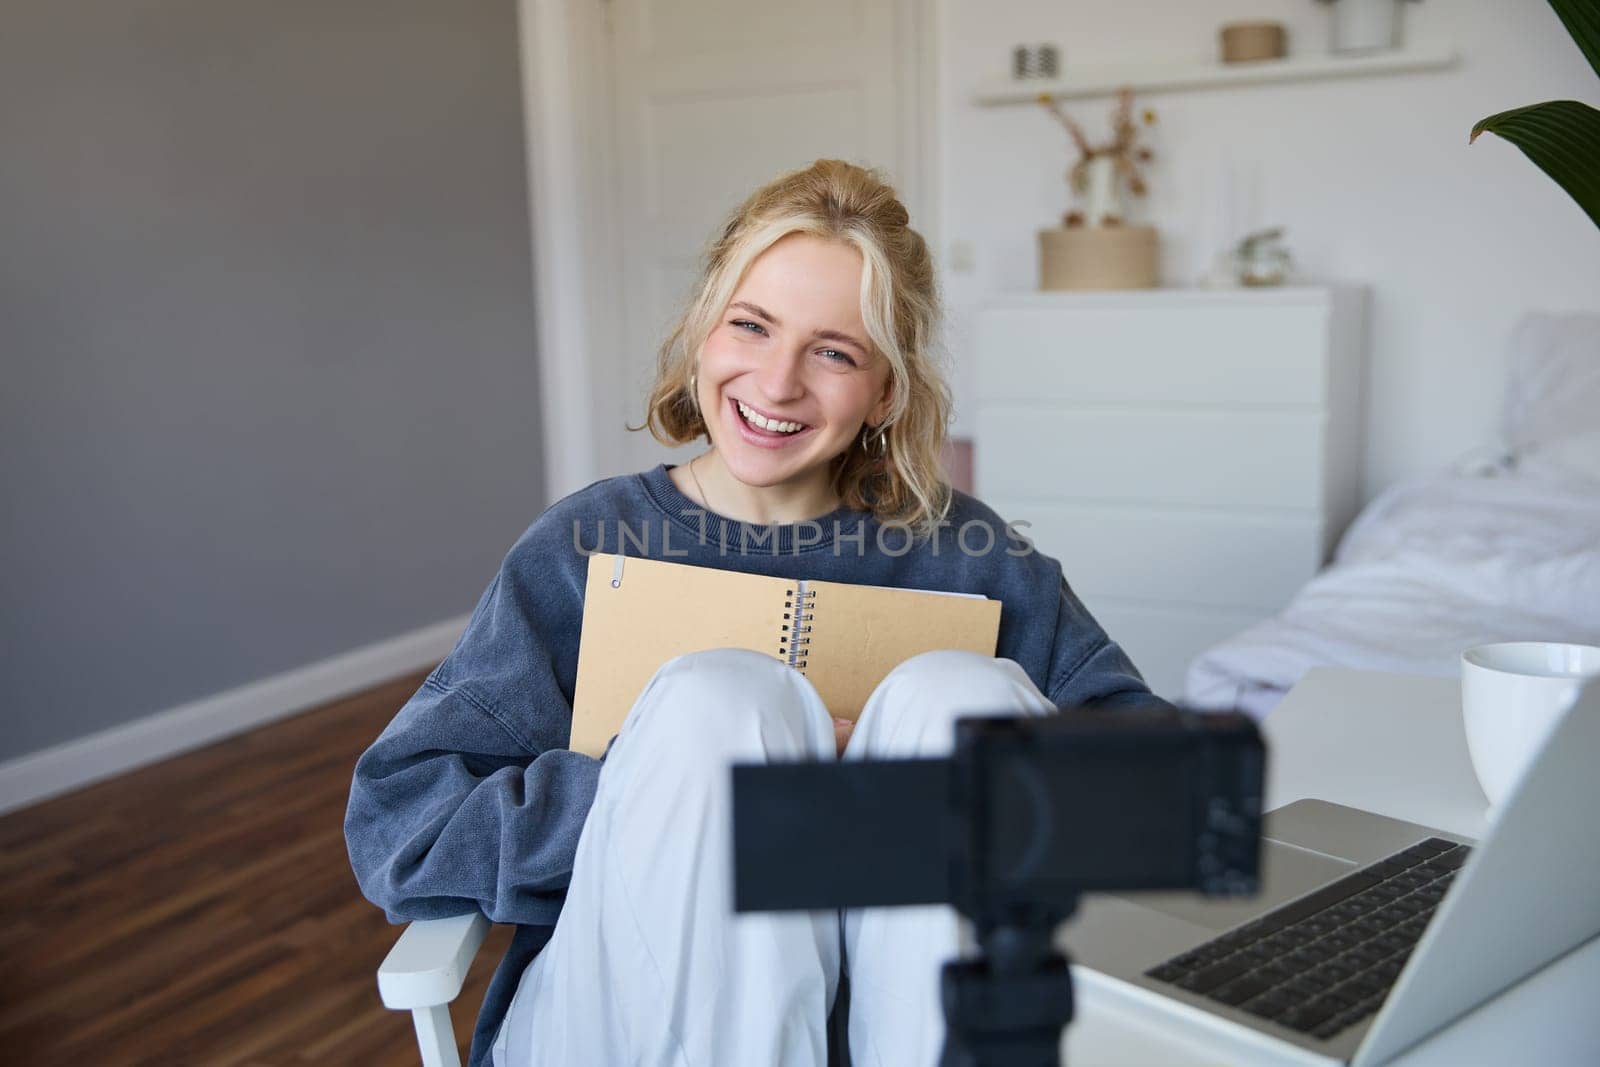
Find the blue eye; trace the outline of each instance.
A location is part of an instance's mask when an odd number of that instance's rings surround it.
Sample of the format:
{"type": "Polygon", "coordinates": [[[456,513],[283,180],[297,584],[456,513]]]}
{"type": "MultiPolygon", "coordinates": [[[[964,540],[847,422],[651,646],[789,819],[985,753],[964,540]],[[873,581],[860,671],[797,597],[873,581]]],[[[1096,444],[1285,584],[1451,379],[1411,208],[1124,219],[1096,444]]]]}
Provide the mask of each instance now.
{"type": "MultiPolygon", "coordinates": [[[[821,350],[826,354],[829,361],[854,366],[855,362],[850,356],[838,350],[830,349],[821,350]]],[[[763,327],[748,320],[730,320],[730,324],[740,328],[748,327],[752,330],[764,335],[765,331],[763,327]]]]}

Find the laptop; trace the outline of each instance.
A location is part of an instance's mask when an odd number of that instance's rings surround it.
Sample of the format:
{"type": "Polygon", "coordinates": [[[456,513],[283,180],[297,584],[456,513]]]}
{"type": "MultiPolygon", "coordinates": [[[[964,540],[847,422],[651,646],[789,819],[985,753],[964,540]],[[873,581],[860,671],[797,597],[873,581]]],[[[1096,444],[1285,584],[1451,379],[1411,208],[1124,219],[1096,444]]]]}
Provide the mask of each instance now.
{"type": "Polygon", "coordinates": [[[1243,1028],[1287,1063],[1364,1065],[1383,1063],[1562,954],[1600,933],[1600,849],[1595,848],[1594,813],[1600,806],[1600,681],[1588,684],[1554,731],[1482,841],[1315,799],[1296,802],[1266,814],[1262,839],[1262,893],[1241,900],[1210,900],[1189,892],[1089,896],[1057,938],[1075,963],[1101,973],[1132,999],[1213,1027],[1243,1028]]]}

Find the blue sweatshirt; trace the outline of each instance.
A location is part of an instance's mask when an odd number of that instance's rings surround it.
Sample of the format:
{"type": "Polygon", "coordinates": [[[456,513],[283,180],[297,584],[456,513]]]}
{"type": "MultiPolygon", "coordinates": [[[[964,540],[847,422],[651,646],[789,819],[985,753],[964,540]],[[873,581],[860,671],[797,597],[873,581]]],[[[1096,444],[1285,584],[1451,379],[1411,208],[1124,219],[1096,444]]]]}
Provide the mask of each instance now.
{"type": "Polygon", "coordinates": [[[761,526],[710,514],[674,486],[664,462],[651,470],[597,481],[550,506],[515,543],[480,599],[458,643],[356,763],[344,827],[350,860],[363,893],[395,923],[481,911],[492,921],[517,925],[512,944],[491,982],[475,1028],[469,1066],[484,1063],[524,968],[548,940],[569,884],[578,838],[594,797],[602,760],[567,750],[589,553],[601,551],[780,577],[977,593],[1002,601],[997,656],[1016,660],[1043,694],[1059,706],[1102,705],[1153,700],[1136,669],[1070,590],[1057,561],[1033,548],[1023,521],[1006,522],[981,502],[958,490],[939,536],[913,544],[906,528],[847,507],[806,522],[761,526]]]}

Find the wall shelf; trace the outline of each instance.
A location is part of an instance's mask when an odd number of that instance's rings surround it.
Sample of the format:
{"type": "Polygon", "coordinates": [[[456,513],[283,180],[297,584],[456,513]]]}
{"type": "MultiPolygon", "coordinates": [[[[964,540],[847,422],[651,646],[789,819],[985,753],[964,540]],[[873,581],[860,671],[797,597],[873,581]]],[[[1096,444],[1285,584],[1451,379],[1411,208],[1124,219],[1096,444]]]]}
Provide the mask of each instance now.
{"type": "Polygon", "coordinates": [[[1293,57],[1232,64],[1210,63],[1172,64],[1148,63],[1115,67],[1087,68],[1059,79],[1033,79],[986,83],[978,87],[974,99],[983,106],[1034,102],[1044,92],[1059,100],[1112,95],[1125,86],[1140,94],[1257,84],[1320,80],[1336,78],[1445,69],[1453,66],[1459,57],[1453,47],[1399,49],[1366,55],[1293,57]]]}

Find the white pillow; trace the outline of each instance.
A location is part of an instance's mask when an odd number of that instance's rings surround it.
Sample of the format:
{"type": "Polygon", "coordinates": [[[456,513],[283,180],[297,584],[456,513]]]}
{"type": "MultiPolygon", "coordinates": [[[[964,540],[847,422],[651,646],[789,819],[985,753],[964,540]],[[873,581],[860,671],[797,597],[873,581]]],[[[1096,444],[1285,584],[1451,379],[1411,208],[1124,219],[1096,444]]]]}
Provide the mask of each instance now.
{"type": "Polygon", "coordinates": [[[1519,460],[1564,439],[1600,429],[1600,313],[1530,313],[1523,316],[1512,333],[1509,372],[1503,421],[1505,440],[1519,460]]]}
{"type": "Polygon", "coordinates": [[[1600,428],[1565,435],[1530,447],[1518,455],[1517,466],[1519,473],[1554,481],[1591,483],[1600,490],[1600,428]]]}

